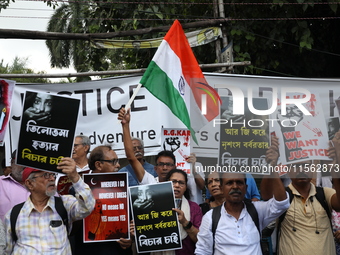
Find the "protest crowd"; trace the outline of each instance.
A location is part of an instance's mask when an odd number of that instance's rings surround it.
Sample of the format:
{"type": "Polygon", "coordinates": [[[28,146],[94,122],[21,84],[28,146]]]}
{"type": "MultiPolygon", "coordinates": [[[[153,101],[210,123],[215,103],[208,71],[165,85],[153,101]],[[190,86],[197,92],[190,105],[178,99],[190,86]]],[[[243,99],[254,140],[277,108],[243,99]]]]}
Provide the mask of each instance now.
{"type": "MultiPolygon", "coordinates": [[[[177,215],[180,243],[180,248],[149,251],[145,254],[295,254],[339,254],[340,228],[339,222],[340,200],[338,196],[340,189],[340,179],[333,173],[331,180],[333,188],[322,183],[322,178],[300,166],[301,171],[293,171],[287,174],[284,181],[276,172],[263,176],[260,186],[260,193],[252,174],[236,173],[200,173],[194,153],[187,158],[193,167],[190,175],[176,167],[176,158],[171,151],[160,151],[155,159],[155,167],[144,159],[144,145],[141,139],[131,138],[129,125],[131,114],[122,107],[118,115],[122,127],[125,152],[129,164],[121,169],[116,152],[108,145],[97,146],[90,151],[90,145],[88,137],[81,135],[75,136],[72,158],[64,158],[57,164],[64,176],[16,164],[14,151],[11,157],[11,173],[0,177],[0,240],[1,254],[82,254],[86,253],[109,254],[139,254],[138,245],[143,244],[141,236],[134,238],[141,229],[130,215],[130,238],[121,237],[114,241],[104,241],[106,237],[96,242],[85,243],[83,239],[84,233],[83,220],[90,216],[93,228],[87,238],[94,240],[100,237],[101,224],[97,222],[103,214],[101,201],[95,199],[91,190],[81,177],[83,174],[126,173],[129,187],[138,187],[138,198],[129,202],[134,213],[148,211],[155,212],[158,204],[156,197],[152,192],[150,184],[172,183],[175,207],[170,209],[177,215]],[[204,202],[202,190],[211,195],[204,202]],[[59,186],[62,179],[63,185],[59,186]]],[[[333,164],[337,164],[340,157],[340,132],[337,132],[330,143],[328,154],[333,164]]],[[[276,165],[279,157],[278,138],[273,136],[271,144],[266,153],[266,162],[271,165],[276,165]]],[[[313,162],[305,161],[295,165],[302,166],[313,162]]]]}

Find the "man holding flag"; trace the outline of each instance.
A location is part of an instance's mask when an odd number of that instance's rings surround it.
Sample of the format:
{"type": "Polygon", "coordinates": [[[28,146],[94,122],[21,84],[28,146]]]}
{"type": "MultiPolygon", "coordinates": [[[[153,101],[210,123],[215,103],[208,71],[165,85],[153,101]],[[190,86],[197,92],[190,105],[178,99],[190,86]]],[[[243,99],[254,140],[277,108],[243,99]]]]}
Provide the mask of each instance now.
{"type": "MultiPolygon", "coordinates": [[[[219,103],[220,99],[215,90],[208,85],[200,69],[186,38],[180,23],[176,20],[165,37],[148,67],[140,82],[139,86],[126,106],[127,113],[124,108],[119,111],[118,118],[122,122],[124,146],[127,158],[133,169],[140,184],[155,183],[155,178],[143,169],[143,167],[134,154],[130,134],[129,123],[130,119],[129,108],[134,96],[138,93],[138,89],[143,85],[156,97],[168,106],[175,116],[177,116],[186,126],[190,131],[196,143],[195,131],[197,131],[219,114],[219,103]]],[[[190,238],[185,238],[182,249],[175,251],[166,251],[166,254],[175,254],[180,255],[189,254],[193,254],[200,220],[193,223],[190,227],[186,226],[185,231],[190,233],[190,238]]],[[[190,209],[185,217],[191,216],[190,209]]]]}
{"type": "Polygon", "coordinates": [[[192,51],[179,21],[176,20],[166,35],[154,56],[142,78],[134,94],[125,108],[129,109],[130,105],[139,89],[142,85],[150,91],[150,93],[167,105],[174,115],[178,117],[191,132],[194,140],[197,144],[195,133],[212,120],[219,114],[221,99],[215,90],[209,86],[204,76],[192,51]]]}

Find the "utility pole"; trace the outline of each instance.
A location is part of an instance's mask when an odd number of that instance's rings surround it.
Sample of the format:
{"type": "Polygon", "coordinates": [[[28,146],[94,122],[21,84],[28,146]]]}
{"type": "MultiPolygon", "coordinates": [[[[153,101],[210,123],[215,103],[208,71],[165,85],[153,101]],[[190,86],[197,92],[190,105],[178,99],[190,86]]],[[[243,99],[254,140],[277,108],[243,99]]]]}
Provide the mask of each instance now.
{"type": "MultiPolygon", "coordinates": [[[[224,5],[223,0],[218,0],[219,13],[219,17],[221,18],[225,18],[224,5]]],[[[222,36],[223,48],[227,46],[228,45],[227,34],[225,26],[222,26],[222,36]]]]}
{"type": "MultiPolygon", "coordinates": [[[[227,33],[226,26],[222,26],[221,30],[222,32],[222,52],[220,47],[220,58],[219,58],[221,62],[233,62],[233,58],[232,45],[228,45],[227,33]]],[[[218,2],[219,18],[225,18],[224,4],[223,0],[217,0],[218,2]]],[[[225,67],[221,69],[221,72],[225,72],[228,70],[225,67]]],[[[233,68],[231,65],[228,69],[229,72],[232,72],[233,68]]]]}
{"type": "MultiPolygon", "coordinates": [[[[218,63],[222,63],[221,52],[221,42],[220,40],[216,40],[215,43],[216,58],[218,63]]],[[[218,18],[219,17],[218,4],[218,0],[213,0],[213,10],[214,18],[218,18]]]]}

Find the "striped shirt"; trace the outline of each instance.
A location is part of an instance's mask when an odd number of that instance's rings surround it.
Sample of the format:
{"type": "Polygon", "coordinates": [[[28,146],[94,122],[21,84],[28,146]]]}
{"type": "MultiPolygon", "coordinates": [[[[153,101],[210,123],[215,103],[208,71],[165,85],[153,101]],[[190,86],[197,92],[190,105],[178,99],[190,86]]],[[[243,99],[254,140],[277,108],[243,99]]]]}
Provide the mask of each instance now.
{"type": "MultiPolygon", "coordinates": [[[[29,197],[19,213],[16,225],[16,232],[18,239],[16,243],[13,242],[12,238],[10,222],[10,212],[7,213],[5,217],[6,241],[6,254],[35,255],[39,254],[50,255],[71,255],[71,250],[66,228],[63,224],[51,224],[51,221],[61,222],[61,218],[55,208],[55,201],[53,197],[51,197],[42,212],[37,211],[29,197]]],[[[69,195],[61,196],[65,207],[68,213],[69,223],[69,229],[71,229],[72,222],[78,220],[83,219],[91,213],[95,204],[95,200],[88,185],[80,178],[78,182],[73,184],[73,186],[76,191],[76,197],[69,195]]]]}

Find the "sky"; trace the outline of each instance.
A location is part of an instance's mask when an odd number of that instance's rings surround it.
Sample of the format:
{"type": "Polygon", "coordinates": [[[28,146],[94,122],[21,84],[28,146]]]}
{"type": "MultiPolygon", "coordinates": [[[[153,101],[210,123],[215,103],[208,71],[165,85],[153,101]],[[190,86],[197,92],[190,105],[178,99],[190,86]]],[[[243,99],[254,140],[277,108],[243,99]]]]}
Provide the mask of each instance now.
{"type": "MultiPolygon", "coordinates": [[[[7,9],[2,9],[0,13],[0,29],[16,29],[38,31],[46,31],[48,21],[53,12],[53,8],[47,6],[47,4],[42,1],[16,0],[15,3],[11,3],[7,9]]],[[[72,68],[66,69],[62,69],[50,68],[49,53],[44,40],[9,39],[4,39],[0,38],[0,60],[4,60],[4,64],[11,64],[16,56],[20,58],[28,58],[28,62],[27,67],[32,69],[36,72],[41,71],[45,71],[49,74],[60,73],[73,73],[76,71],[72,68]]]]}

